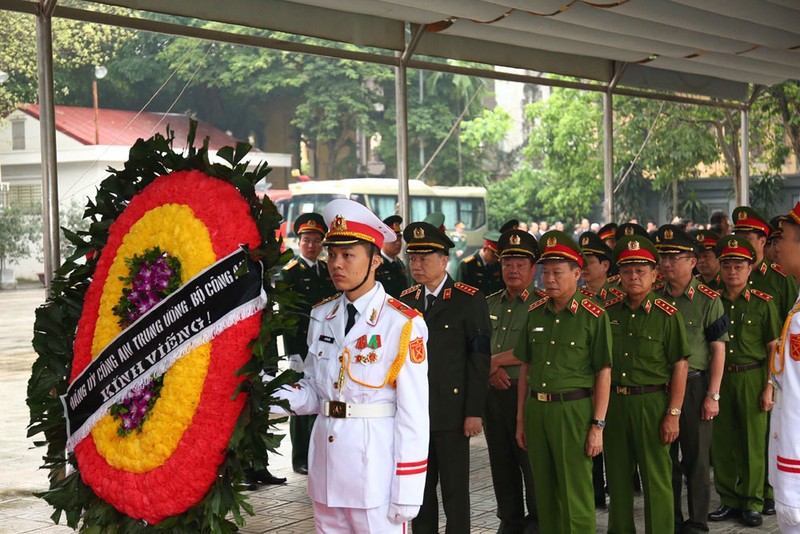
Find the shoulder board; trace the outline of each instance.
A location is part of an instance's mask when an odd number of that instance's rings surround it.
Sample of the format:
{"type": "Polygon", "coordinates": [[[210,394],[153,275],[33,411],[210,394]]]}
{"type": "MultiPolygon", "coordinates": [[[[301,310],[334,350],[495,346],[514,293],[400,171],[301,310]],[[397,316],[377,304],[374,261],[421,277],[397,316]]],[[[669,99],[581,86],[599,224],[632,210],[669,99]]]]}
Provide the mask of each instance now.
{"type": "Polygon", "coordinates": [[[535,292],[537,295],[543,298],[547,297],[547,292],[541,289],[536,289],[535,292]]]}
{"type": "Polygon", "coordinates": [[[766,301],[770,301],[774,298],[770,295],[759,290],[755,289],[750,289],[750,293],[753,294],[766,301]]]}
{"type": "Polygon", "coordinates": [[[612,283],[617,282],[620,278],[619,274],[617,274],[607,278],[607,282],[612,283]]]}
{"type": "Polygon", "coordinates": [[[581,294],[589,298],[594,298],[597,294],[585,288],[580,288],[580,290],[581,294]]]}
{"type": "Polygon", "coordinates": [[[617,296],[617,297],[610,300],[604,302],[604,307],[607,308],[613,305],[623,302],[624,298],[623,296],[617,296]]]}
{"type": "Polygon", "coordinates": [[[709,287],[703,284],[699,284],[698,287],[699,291],[700,291],[707,296],[713,299],[717,298],[721,295],[720,294],[709,287]]]}
{"type": "Polygon", "coordinates": [[[342,294],[340,291],[329,297],[313,305],[312,308],[315,308],[326,303],[336,299],[337,298],[342,294]]]}
{"type": "Polygon", "coordinates": [[[671,316],[675,314],[679,310],[673,306],[668,303],[662,299],[658,298],[660,299],[655,299],[654,304],[659,308],[671,316]]]}
{"type": "Polygon", "coordinates": [[[421,286],[421,284],[417,284],[401,292],[400,297],[403,297],[418,290],[421,286]]]}
{"type": "Polygon", "coordinates": [[[386,300],[390,306],[390,307],[398,311],[409,319],[412,319],[416,317],[420,317],[419,313],[401,302],[391,297],[386,300]]]}
{"type": "Polygon", "coordinates": [[[296,259],[294,259],[289,262],[283,267],[283,270],[289,270],[295,267],[300,262],[296,259]]]}
{"type": "Polygon", "coordinates": [[[494,296],[498,295],[504,291],[504,289],[501,289],[487,296],[487,299],[494,296]]]}
{"type": "Polygon", "coordinates": [[[615,287],[609,287],[608,290],[610,292],[616,296],[620,298],[624,298],[626,295],[623,291],[615,287]]]}
{"type": "Polygon", "coordinates": [[[772,263],[771,266],[771,268],[782,276],[784,277],[788,276],[783,272],[778,264],[774,263],[772,263]]]}
{"type": "Polygon", "coordinates": [[[530,305],[528,309],[529,312],[539,307],[544,304],[548,301],[548,297],[544,297],[530,305]]]}
{"type": "Polygon", "coordinates": [[[479,289],[464,283],[460,282],[455,282],[454,287],[470,295],[476,294],[479,290],[479,289]]]}
{"type": "Polygon", "coordinates": [[[476,258],[473,254],[462,261],[462,263],[469,263],[475,260],[476,258]]]}
{"type": "Polygon", "coordinates": [[[595,317],[599,317],[605,311],[603,307],[597,305],[588,299],[582,299],[581,305],[595,317]]]}

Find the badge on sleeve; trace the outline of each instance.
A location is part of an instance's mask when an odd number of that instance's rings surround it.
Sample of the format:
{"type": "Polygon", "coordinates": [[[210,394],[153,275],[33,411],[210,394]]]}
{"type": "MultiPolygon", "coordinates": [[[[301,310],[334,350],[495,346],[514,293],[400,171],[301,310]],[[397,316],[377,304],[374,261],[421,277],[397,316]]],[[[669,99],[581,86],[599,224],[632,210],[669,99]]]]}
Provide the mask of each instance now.
{"type": "Polygon", "coordinates": [[[800,361],[800,334],[789,334],[789,349],[790,357],[795,361],[800,361]]]}
{"type": "Polygon", "coordinates": [[[410,358],[412,363],[422,363],[425,359],[425,346],[424,341],[422,337],[418,337],[413,340],[409,343],[409,352],[410,358]]]}

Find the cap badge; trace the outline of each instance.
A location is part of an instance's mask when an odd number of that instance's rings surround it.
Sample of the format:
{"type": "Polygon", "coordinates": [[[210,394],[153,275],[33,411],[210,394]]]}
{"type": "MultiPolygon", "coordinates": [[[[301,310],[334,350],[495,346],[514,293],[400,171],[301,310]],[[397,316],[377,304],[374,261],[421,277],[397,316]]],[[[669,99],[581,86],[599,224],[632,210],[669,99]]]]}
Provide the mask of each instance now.
{"type": "Polygon", "coordinates": [[[777,222],[777,224],[778,228],[782,228],[783,226],[783,220],[779,219],[777,222]]]}
{"type": "Polygon", "coordinates": [[[746,215],[745,211],[740,211],[737,216],[738,220],[743,220],[747,218],[747,213],[746,215]]]}
{"type": "Polygon", "coordinates": [[[581,246],[585,246],[589,244],[589,240],[588,236],[585,236],[582,240],[581,244],[583,245],[581,246]]]}
{"type": "Polygon", "coordinates": [[[640,244],[637,240],[633,240],[629,242],[627,246],[629,250],[634,251],[639,250],[640,248],[640,244]]]}
{"type": "Polygon", "coordinates": [[[337,215],[334,219],[332,223],[332,230],[337,231],[343,231],[347,229],[347,223],[345,218],[341,215],[337,215]]]}
{"type": "Polygon", "coordinates": [[[425,238],[425,232],[424,228],[419,227],[415,227],[413,231],[413,237],[416,239],[421,239],[425,238]]]}
{"type": "Polygon", "coordinates": [[[557,239],[554,237],[550,237],[547,241],[547,247],[553,247],[557,246],[557,239]]]}
{"type": "Polygon", "coordinates": [[[316,228],[317,225],[316,222],[312,219],[307,222],[307,226],[310,228],[316,228]]]}
{"type": "Polygon", "coordinates": [[[398,233],[401,231],[401,227],[400,223],[395,223],[392,225],[392,229],[397,233],[398,233]]]}
{"type": "Polygon", "coordinates": [[[729,248],[734,248],[734,249],[739,247],[738,241],[734,239],[729,241],[729,248]]]}
{"type": "Polygon", "coordinates": [[[697,234],[696,237],[697,240],[702,242],[703,240],[704,242],[705,238],[703,234],[697,234]]]}
{"type": "Polygon", "coordinates": [[[664,233],[664,238],[669,240],[673,239],[673,231],[669,229],[666,229],[664,233]]]}
{"type": "Polygon", "coordinates": [[[521,239],[519,235],[511,235],[509,239],[509,243],[512,245],[518,245],[521,243],[521,239]]]}
{"type": "Polygon", "coordinates": [[[629,226],[624,229],[624,235],[629,236],[635,235],[634,234],[634,228],[631,226],[629,226]]]}

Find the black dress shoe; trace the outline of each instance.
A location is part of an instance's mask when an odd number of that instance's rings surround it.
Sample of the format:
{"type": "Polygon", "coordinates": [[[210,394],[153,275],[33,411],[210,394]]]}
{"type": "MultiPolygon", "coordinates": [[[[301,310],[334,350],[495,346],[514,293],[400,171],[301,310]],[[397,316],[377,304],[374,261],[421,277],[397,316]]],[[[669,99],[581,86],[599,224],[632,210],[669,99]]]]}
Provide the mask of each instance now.
{"type": "Polygon", "coordinates": [[[774,499],[766,498],[764,501],[762,512],[763,515],[775,515],[776,513],[775,507],[775,503],[774,499]]]}
{"type": "Polygon", "coordinates": [[[716,510],[708,514],[708,521],[723,521],[732,518],[736,517],[740,514],[739,510],[723,504],[716,510]]]}
{"type": "Polygon", "coordinates": [[[246,472],[246,482],[249,486],[258,485],[275,485],[284,484],[287,479],[283,477],[277,477],[273,475],[267,470],[263,470],[246,472]]]}
{"type": "Polygon", "coordinates": [[[754,527],[761,526],[763,522],[762,515],[760,512],[753,510],[745,510],[742,514],[742,520],[743,524],[749,527],[754,527]]]}
{"type": "Polygon", "coordinates": [[[306,465],[300,465],[293,468],[294,472],[295,472],[302,475],[307,475],[308,473],[308,469],[306,465]]]}

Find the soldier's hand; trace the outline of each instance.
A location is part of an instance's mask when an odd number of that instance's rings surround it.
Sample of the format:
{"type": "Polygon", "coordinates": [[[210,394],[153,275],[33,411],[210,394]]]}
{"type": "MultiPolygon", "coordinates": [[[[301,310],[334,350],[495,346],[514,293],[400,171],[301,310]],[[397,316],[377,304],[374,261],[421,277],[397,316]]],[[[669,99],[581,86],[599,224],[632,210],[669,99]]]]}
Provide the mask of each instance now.
{"type": "Polygon", "coordinates": [[[591,425],[587,435],[585,446],[585,452],[588,457],[595,457],[603,451],[603,430],[595,425],[591,425]]]}
{"type": "Polygon", "coordinates": [[[520,448],[527,451],[527,447],[526,438],[524,430],[524,422],[521,418],[517,420],[516,439],[517,443],[520,448]]]}
{"type": "Polygon", "coordinates": [[[489,382],[490,386],[496,389],[502,390],[506,390],[510,388],[511,382],[507,372],[504,367],[499,367],[495,372],[491,374],[489,378],[489,382]]]}
{"type": "Polygon", "coordinates": [[[710,420],[714,418],[719,412],[719,402],[709,397],[705,397],[702,408],[701,415],[701,420],[710,420]]]}
{"type": "Polygon", "coordinates": [[[465,436],[469,438],[474,437],[481,433],[482,429],[482,417],[466,417],[464,423],[464,432],[465,436]]]}
{"type": "Polygon", "coordinates": [[[774,404],[773,395],[773,386],[770,384],[768,384],[762,393],[760,397],[760,407],[762,411],[769,411],[773,408],[774,404]]]}
{"type": "Polygon", "coordinates": [[[671,444],[678,438],[679,432],[679,416],[675,416],[667,414],[662,420],[660,427],[660,436],[663,444],[671,444]]]}

